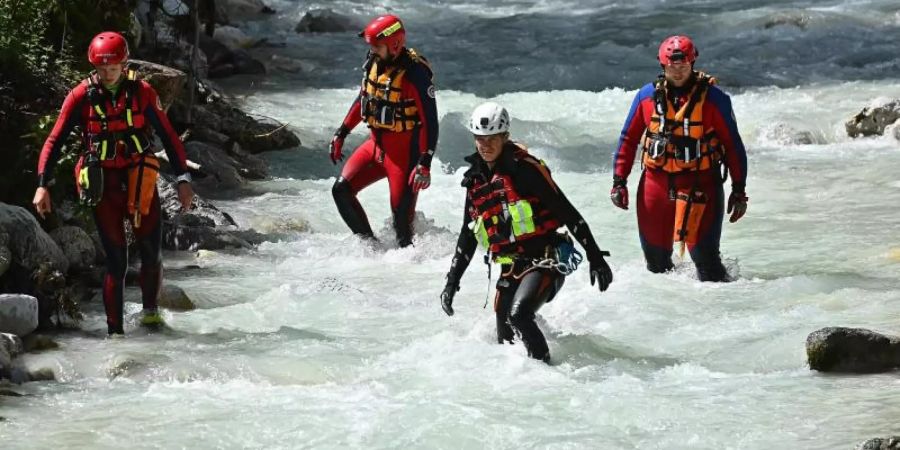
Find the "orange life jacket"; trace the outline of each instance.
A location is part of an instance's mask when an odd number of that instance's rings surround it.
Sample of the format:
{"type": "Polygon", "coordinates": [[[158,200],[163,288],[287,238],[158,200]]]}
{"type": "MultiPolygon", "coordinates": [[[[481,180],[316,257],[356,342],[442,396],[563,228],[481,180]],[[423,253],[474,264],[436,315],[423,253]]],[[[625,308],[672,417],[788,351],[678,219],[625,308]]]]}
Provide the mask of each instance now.
{"type": "Polygon", "coordinates": [[[722,157],[719,141],[713,128],[707,129],[704,124],[702,111],[709,86],[716,83],[716,79],[702,72],[696,72],[697,79],[685,103],[677,110],[667,95],[665,78],[661,78],[655,82],[655,109],[642,139],[643,157],[643,166],[672,173],[707,170],[716,166],[722,157]]]}
{"type": "Polygon", "coordinates": [[[381,68],[373,58],[367,66],[367,73],[362,83],[361,112],[363,119],[370,128],[396,132],[409,131],[421,125],[415,99],[403,97],[403,81],[409,64],[424,64],[431,71],[430,66],[425,58],[418,55],[413,49],[407,49],[405,54],[398,58],[408,58],[412,61],[381,68]]]}

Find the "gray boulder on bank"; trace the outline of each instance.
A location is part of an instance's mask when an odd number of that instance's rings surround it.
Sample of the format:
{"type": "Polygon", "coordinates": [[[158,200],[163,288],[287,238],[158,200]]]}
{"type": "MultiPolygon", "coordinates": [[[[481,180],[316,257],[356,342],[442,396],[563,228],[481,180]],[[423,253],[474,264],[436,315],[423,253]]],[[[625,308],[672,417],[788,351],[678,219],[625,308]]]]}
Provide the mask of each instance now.
{"type": "Polygon", "coordinates": [[[365,27],[363,23],[357,19],[339,14],[330,9],[315,9],[305,13],[298,24],[295,28],[295,32],[299,33],[316,32],[339,32],[358,31],[365,27]]]}
{"type": "Polygon", "coordinates": [[[216,0],[216,7],[222,16],[226,17],[229,22],[239,21],[256,20],[261,19],[276,12],[260,0],[216,0]]]}
{"type": "Polygon", "coordinates": [[[858,328],[828,327],[815,331],[809,335],[806,342],[806,348],[808,360],[811,369],[823,372],[862,373],[873,373],[890,371],[900,367],[900,338],[883,335],[869,330],[858,328]]]}
{"type": "Polygon", "coordinates": [[[877,106],[871,106],[865,107],[862,111],[846,122],[845,127],[847,132],[850,137],[883,135],[886,128],[896,122],[900,119],[900,99],[895,99],[877,106]]]}
{"type": "Polygon", "coordinates": [[[268,174],[268,168],[264,160],[256,156],[244,152],[238,143],[227,141],[221,145],[231,150],[227,152],[219,146],[199,141],[188,141],[185,145],[188,158],[201,166],[201,170],[209,176],[201,178],[195,176],[194,185],[200,192],[205,189],[216,192],[226,189],[231,189],[239,187],[248,179],[264,179],[268,174]]]}
{"type": "Polygon", "coordinates": [[[30,273],[40,268],[41,264],[49,264],[49,268],[64,273],[68,271],[68,260],[61,250],[47,233],[41,228],[36,220],[28,211],[21,207],[0,203],[0,232],[8,235],[9,241],[7,245],[12,257],[11,265],[18,265],[30,273]]]}
{"type": "Polygon", "coordinates": [[[17,335],[6,333],[0,333],[0,379],[7,377],[8,379],[12,366],[12,360],[17,356],[23,352],[23,345],[21,340],[17,335]]]}
{"type": "Polygon", "coordinates": [[[887,438],[876,438],[870,439],[860,444],[856,448],[856,450],[900,450],[900,435],[887,438]]]}
{"type": "Polygon", "coordinates": [[[294,148],[300,145],[300,139],[286,127],[278,125],[259,122],[237,108],[225,102],[220,101],[195,105],[195,123],[198,128],[207,128],[227,136],[238,143],[242,149],[253,154],[271,150],[294,148]]]}
{"type": "Polygon", "coordinates": [[[146,61],[133,59],[129,61],[129,66],[137,71],[140,79],[148,82],[158,94],[163,109],[167,110],[181,94],[183,89],[186,84],[187,76],[184,72],[174,68],[146,61]]]}
{"type": "Polygon", "coordinates": [[[32,296],[21,294],[0,294],[0,333],[10,333],[20,336],[24,336],[34,331],[38,327],[39,321],[39,307],[38,300],[32,296]]]}
{"type": "Polygon", "coordinates": [[[249,248],[265,240],[264,236],[252,230],[237,230],[237,225],[231,217],[217,209],[209,202],[198,197],[194,199],[193,209],[188,212],[182,212],[172,180],[162,175],[157,185],[159,190],[163,220],[163,248],[170,250],[197,250],[201,249],[214,250],[226,248],[249,248]]]}
{"type": "Polygon", "coordinates": [[[56,242],[65,255],[69,263],[70,270],[82,270],[91,266],[96,261],[96,249],[93,239],[81,228],[74,226],[63,226],[53,230],[49,233],[50,237],[56,242]]]}
{"type": "Polygon", "coordinates": [[[9,268],[12,261],[12,254],[8,247],[9,239],[9,235],[4,232],[0,232],[0,277],[2,277],[9,268]]]}

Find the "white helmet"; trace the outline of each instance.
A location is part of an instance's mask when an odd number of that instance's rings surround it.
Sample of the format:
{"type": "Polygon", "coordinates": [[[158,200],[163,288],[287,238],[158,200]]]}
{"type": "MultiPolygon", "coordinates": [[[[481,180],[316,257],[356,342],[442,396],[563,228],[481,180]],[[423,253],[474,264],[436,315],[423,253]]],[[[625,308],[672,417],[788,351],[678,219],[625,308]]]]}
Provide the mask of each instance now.
{"type": "Polygon", "coordinates": [[[508,132],[510,125],[510,119],[507,110],[498,104],[493,102],[488,102],[477,106],[472,113],[469,125],[469,131],[475,135],[482,136],[493,135],[508,132]]]}

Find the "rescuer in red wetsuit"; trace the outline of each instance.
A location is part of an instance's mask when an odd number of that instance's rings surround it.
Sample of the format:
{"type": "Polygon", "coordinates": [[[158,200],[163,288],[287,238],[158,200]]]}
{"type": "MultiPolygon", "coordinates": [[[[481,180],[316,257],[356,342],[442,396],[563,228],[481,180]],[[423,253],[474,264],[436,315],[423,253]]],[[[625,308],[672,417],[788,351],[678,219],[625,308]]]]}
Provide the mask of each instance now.
{"type": "Polygon", "coordinates": [[[403,247],[412,244],[412,225],[418,191],[430,187],[430,168],[438,137],[438,121],[431,67],[425,58],[405,46],[405,30],[399,18],[393,15],[385,15],[372,20],[360,35],[371,47],[360,92],[331,141],[330,156],[334,164],[343,159],[342,149],[345,138],[356,125],[364,121],[371,131],[370,137],[350,156],[332,190],[339,213],[354,234],[367,238],[375,238],[367,217],[357,198],[357,192],[386,176],[389,184],[393,224],[399,245],[403,247]]]}
{"type": "Polygon", "coordinates": [[[127,246],[123,220],[131,221],[141,256],[140,282],[144,312],[141,319],[142,325],[155,326],[163,324],[157,304],[162,278],[161,250],[162,232],[159,197],[156,188],[159,164],[154,154],[151,134],[154,129],[165,147],[172,169],[177,177],[178,197],[185,211],[191,206],[193,194],[184,148],[161,106],[157,93],[148,83],[136,79],[134,72],[124,70],[129,55],[127,41],[119,33],[103,32],[93,38],[88,49],[88,58],[97,70],[68,93],[58,118],[41,151],[38,166],[38,186],[32,203],[41,217],[51,210],[51,201],[48,189],[65,140],[76,126],[80,128],[85,149],[76,167],[76,182],[81,202],[92,207],[97,229],[106,254],[106,271],[102,292],[109,334],[123,334],[123,285],[127,267],[127,246]]]}

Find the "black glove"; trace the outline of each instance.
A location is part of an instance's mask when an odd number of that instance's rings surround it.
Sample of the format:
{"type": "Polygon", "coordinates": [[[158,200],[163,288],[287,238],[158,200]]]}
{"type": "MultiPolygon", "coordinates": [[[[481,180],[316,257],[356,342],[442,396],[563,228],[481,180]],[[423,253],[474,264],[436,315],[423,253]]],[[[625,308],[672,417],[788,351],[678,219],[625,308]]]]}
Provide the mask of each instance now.
{"type": "Polygon", "coordinates": [[[443,310],[448,316],[454,316],[454,311],[452,307],[452,303],[456,292],[459,290],[459,286],[455,284],[448,283],[445,287],[440,297],[441,301],[441,305],[443,310]]]}
{"type": "Polygon", "coordinates": [[[743,186],[733,186],[727,204],[727,213],[731,215],[729,219],[729,223],[735,223],[746,214],[748,198],[744,190],[743,186]]]}
{"type": "Polygon", "coordinates": [[[609,252],[601,251],[600,254],[590,258],[590,280],[592,287],[595,283],[595,280],[599,285],[599,289],[601,292],[606,291],[613,279],[613,275],[609,266],[605,261],[604,256],[610,256],[609,252]]]}

